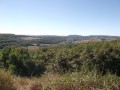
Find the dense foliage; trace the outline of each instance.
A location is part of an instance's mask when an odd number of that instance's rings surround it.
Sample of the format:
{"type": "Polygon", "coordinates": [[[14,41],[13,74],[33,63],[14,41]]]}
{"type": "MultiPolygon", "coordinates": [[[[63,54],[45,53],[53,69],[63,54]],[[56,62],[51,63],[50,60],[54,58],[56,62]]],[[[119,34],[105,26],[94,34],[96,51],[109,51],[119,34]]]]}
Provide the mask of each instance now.
{"type": "Polygon", "coordinates": [[[96,69],[97,72],[100,73],[104,74],[109,71],[110,72],[114,74],[120,75],[120,41],[118,40],[114,41],[106,42],[101,42],[87,43],[75,45],[70,45],[52,46],[41,47],[37,50],[33,51],[31,51],[24,47],[10,46],[4,47],[0,52],[0,67],[8,70],[17,75],[26,76],[37,76],[42,74],[46,72],[56,72],[60,73],[71,72],[80,71],[84,69],[85,70],[92,71],[90,70],[96,69]]]}

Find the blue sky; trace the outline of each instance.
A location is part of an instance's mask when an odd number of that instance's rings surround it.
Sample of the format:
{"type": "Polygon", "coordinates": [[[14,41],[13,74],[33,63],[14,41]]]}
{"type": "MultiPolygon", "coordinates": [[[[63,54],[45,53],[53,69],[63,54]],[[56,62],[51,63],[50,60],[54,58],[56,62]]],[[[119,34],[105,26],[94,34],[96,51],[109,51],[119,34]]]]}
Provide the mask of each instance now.
{"type": "Polygon", "coordinates": [[[18,34],[37,35],[71,35],[69,34],[75,35],[73,34],[82,35],[116,35],[120,36],[120,0],[0,0],[0,33],[11,33],[18,34]]]}

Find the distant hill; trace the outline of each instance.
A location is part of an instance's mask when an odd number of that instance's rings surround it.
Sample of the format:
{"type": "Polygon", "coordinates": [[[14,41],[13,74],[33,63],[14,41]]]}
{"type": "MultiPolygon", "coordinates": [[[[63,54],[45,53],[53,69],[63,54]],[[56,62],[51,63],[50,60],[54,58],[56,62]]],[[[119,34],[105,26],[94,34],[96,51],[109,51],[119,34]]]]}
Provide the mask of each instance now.
{"type": "Polygon", "coordinates": [[[70,35],[66,37],[70,38],[75,39],[106,39],[113,40],[119,37],[117,36],[113,36],[101,35],[93,35],[87,36],[75,35],[70,35]]]}
{"type": "Polygon", "coordinates": [[[88,36],[74,35],[63,36],[49,35],[30,35],[32,36],[23,35],[7,34],[0,34],[0,48],[1,48],[7,45],[11,45],[24,46],[28,46],[35,45],[39,46],[40,45],[44,45],[49,44],[47,45],[59,44],[57,45],[62,44],[77,43],[90,42],[97,41],[101,41],[105,40],[103,41],[115,40],[120,37],[116,36],[112,36],[100,35],[92,35],[88,36]]]}

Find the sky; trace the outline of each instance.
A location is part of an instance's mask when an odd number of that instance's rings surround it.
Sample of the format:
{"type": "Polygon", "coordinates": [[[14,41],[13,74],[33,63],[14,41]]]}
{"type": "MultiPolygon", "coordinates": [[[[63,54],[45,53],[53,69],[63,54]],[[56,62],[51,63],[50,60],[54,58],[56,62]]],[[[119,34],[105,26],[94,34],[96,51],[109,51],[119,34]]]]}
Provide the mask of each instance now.
{"type": "Polygon", "coordinates": [[[109,35],[120,36],[120,0],[0,0],[0,33],[11,33],[15,34],[34,35],[76,35],[74,34],[81,35],[109,35]]]}

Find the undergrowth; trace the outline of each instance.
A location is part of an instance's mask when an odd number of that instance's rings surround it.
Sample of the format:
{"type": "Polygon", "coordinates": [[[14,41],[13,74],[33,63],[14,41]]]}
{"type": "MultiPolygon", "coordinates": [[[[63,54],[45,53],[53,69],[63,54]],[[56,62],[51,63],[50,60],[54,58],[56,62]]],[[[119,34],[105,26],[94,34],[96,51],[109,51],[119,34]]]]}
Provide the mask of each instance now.
{"type": "Polygon", "coordinates": [[[117,75],[113,75],[109,73],[108,73],[105,75],[104,76],[92,71],[90,72],[77,72],[61,74],[51,73],[47,73],[43,75],[41,76],[43,77],[33,77],[29,78],[25,77],[20,77],[12,75],[7,71],[3,70],[0,70],[0,90],[120,90],[120,77],[116,76],[117,75]]]}

